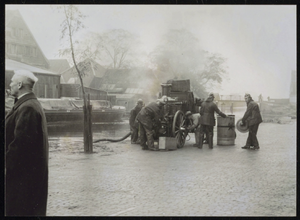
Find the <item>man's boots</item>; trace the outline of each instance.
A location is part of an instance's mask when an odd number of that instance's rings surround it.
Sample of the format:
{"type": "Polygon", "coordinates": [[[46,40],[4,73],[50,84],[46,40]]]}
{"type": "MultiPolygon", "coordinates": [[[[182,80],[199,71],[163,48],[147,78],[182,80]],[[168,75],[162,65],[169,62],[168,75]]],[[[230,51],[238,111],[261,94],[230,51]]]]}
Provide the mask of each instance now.
{"type": "Polygon", "coordinates": [[[210,134],[208,136],[208,144],[210,149],[213,149],[213,136],[214,135],[210,134]]]}

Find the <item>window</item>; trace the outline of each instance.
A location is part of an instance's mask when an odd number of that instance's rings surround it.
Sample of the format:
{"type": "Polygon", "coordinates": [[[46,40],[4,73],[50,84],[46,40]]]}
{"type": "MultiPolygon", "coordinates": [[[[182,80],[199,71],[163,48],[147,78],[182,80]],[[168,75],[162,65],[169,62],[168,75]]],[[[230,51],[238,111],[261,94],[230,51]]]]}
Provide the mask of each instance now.
{"type": "Polygon", "coordinates": [[[30,47],[28,46],[26,46],[25,52],[26,56],[30,56],[30,47]]]}
{"type": "Polygon", "coordinates": [[[34,46],[32,49],[32,55],[33,57],[37,57],[37,50],[34,46]]]}
{"type": "Polygon", "coordinates": [[[12,28],[12,32],[13,36],[14,36],[18,38],[22,38],[24,35],[23,29],[19,28],[12,28]]]}
{"type": "Polygon", "coordinates": [[[24,34],[23,29],[19,29],[20,34],[20,38],[23,38],[24,34]]]}
{"type": "Polygon", "coordinates": [[[22,55],[24,52],[24,47],[21,45],[17,45],[17,53],[22,55]]]}
{"type": "Polygon", "coordinates": [[[14,28],[12,28],[12,36],[16,36],[16,29],[14,28]]]}
{"type": "Polygon", "coordinates": [[[11,52],[12,54],[16,54],[16,44],[11,44],[11,52]]]}

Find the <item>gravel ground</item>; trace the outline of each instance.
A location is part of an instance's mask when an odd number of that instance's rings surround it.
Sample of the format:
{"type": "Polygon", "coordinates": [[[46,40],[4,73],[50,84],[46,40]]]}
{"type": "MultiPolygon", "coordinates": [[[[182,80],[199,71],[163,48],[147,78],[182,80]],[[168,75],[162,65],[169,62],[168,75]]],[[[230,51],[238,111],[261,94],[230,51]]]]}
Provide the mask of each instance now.
{"type": "MultiPolygon", "coordinates": [[[[206,144],[202,150],[192,147],[194,140],[194,135],[190,134],[191,138],[182,149],[164,152],[144,151],[137,145],[130,145],[130,137],[121,142],[99,142],[94,144],[94,153],[90,154],[83,153],[83,138],[66,135],[62,137],[50,137],[49,182],[48,207],[47,216],[274,216],[296,216],[296,119],[286,124],[262,123],[259,128],[258,134],[261,150],[245,150],[240,148],[245,144],[247,133],[237,133],[234,146],[217,146],[217,134],[214,135],[214,149],[210,150],[206,144]]],[[[94,140],[100,138],[119,138],[128,132],[124,131],[117,131],[113,134],[104,132],[94,133],[94,140]]]]}

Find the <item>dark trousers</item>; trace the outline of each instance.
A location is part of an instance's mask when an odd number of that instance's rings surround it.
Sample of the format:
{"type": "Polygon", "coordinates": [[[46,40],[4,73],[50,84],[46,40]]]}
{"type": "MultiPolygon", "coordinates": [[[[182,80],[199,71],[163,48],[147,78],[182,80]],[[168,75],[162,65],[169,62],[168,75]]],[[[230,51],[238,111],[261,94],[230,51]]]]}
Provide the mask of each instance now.
{"type": "Polygon", "coordinates": [[[208,136],[211,135],[213,136],[213,132],[214,126],[208,125],[202,125],[201,123],[200,128],[200,135],[202,135],[206,134],[206,138],[210,137],[208,136]]]}
{"type": "Polygon", "coordinates": [[[131,143],[137,142],[138,138],[138,133],[139,129],[135,126],[130,126],[131,132],[131,143]]]}
{"type": "Polygon", "coordinates": [[[153,135],[154,135],[153,131],[151,130],[146,126],[141,123],[140,124],[140,145],[143,147],[148,146],[148,148],[154,148],[154,139],[153,135]],[[147,140],[147,144],[146,146],[146,142],[147,140]]]}
{"type": "Polygon", "coordinates": [[[257,133],[259,125],[260,124],[257,124],[249,126],[249,131],[247,140],[246,145],[247,146],[255,146],[255,147],[259,146],[258,140],[257,137],[257,133]]]}

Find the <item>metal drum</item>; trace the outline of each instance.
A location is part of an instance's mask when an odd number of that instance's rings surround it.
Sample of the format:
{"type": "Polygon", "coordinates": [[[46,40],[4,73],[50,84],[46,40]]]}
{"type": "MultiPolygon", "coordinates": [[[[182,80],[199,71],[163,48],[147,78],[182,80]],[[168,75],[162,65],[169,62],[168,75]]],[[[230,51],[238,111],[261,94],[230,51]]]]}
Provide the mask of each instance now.
{"type": "Polygon", "coordinates": [[[235,115],[229,115],[225,118],[220,117],[222,116],[217,116],[217,145],[234,145],[235,143],[236,134],[235,129],[235,115]]]}

